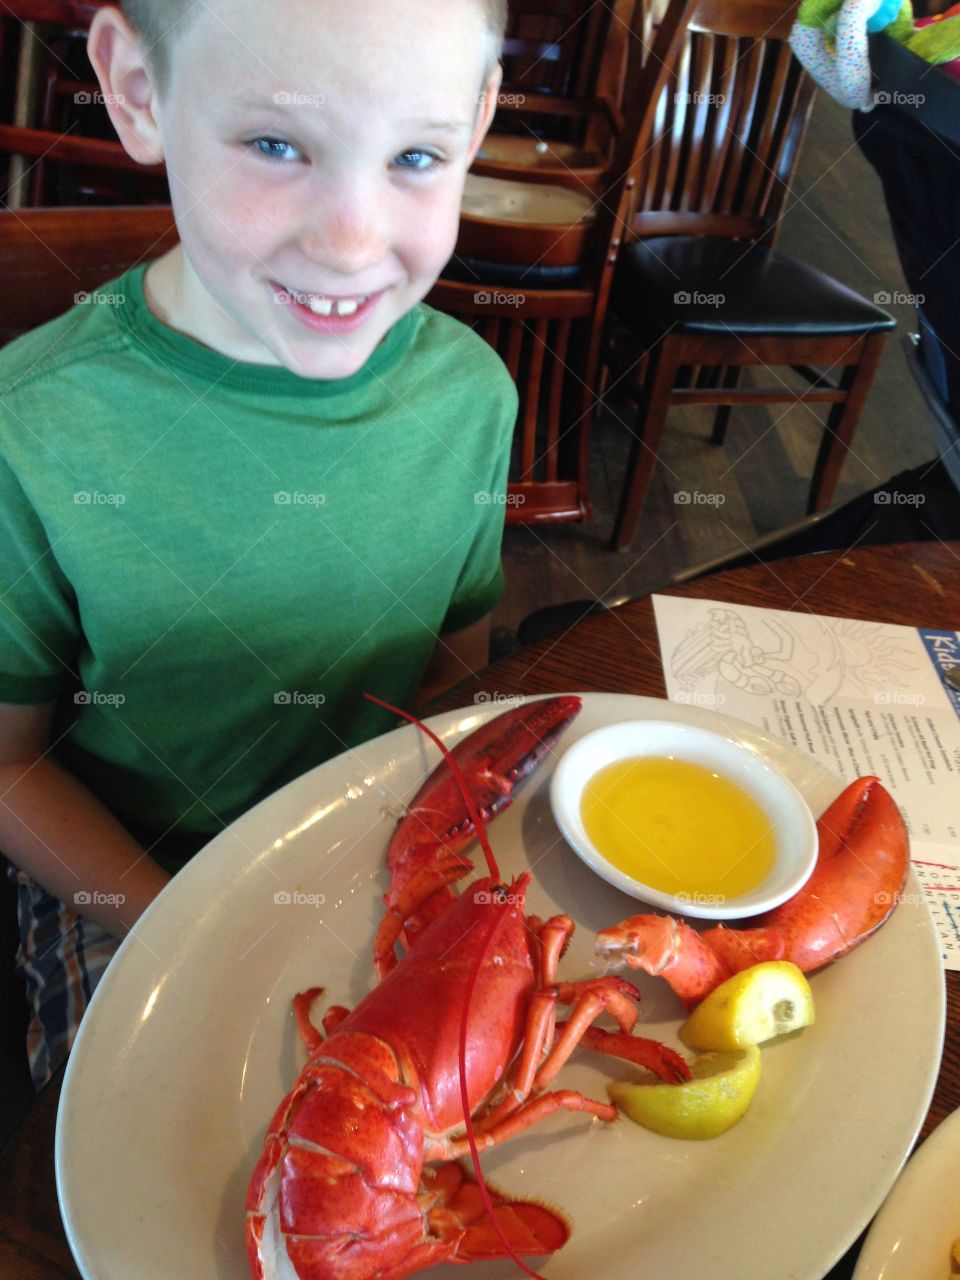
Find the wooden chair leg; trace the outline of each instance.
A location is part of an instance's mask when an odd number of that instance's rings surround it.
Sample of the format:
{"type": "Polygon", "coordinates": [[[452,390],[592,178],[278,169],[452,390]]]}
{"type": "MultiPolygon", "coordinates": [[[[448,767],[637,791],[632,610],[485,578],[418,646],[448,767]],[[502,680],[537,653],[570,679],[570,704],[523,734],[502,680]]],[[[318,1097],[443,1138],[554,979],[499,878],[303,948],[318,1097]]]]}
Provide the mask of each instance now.
{"type": "MultiPolygon", "coordinates": [[[[729,419],[732,409],[732,405],[720,405],[715,416],[711,437],[711,443],[717,446],[723,445],[729,419]]],[[[722,388],[732,390],[737,388],[744,365],[734,365],[724,369],[720,383],[722,388]]]]}
{"type": "Polygon", "coordinates": [[[619,509],[610,548],[622,551],[628,550],[634,538],[658,456],[658,452],[679,366],[680,346],[666,338],[650,355],[642,405],[636,421],[636,429],[625,474],[619,509]]]}
{"type": "Polygon", "coordinates": [[[886,337],[885,330],[866,335],[859,362],[846,368],[839,384],[847,393],[845,400],[831,409],[815,463],[808,501],[808,515],[830,508],[842,467],[845,461],[881,356],[886,337]]]}

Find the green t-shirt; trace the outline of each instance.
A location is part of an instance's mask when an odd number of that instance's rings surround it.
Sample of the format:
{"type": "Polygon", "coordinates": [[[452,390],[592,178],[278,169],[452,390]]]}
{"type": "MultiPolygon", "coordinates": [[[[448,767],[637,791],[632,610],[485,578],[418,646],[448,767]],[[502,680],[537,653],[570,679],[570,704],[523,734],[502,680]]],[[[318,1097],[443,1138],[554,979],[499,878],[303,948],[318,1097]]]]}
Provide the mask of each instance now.
{"type": "Polygon", "coordinates": [[[97,296],[0,351],[0,701],[27,703],[59,698],[72,726],[56,748],[61,757],[123,821],[160,832],[211,833],[302,771],[390,726],[391,718],[358,696],[363,688],[400,705],[412,699],[439,631],[460,629],[486,615],[503,589],[500,556],[506,475],[517,402],[515,386],[492,348],[459,322],[420,304],[398,322],[356,375],[336,381],[304,379],[283,368],[238,363],[161,324],[145,306],[142,266],[103,286],[97,296]]]}

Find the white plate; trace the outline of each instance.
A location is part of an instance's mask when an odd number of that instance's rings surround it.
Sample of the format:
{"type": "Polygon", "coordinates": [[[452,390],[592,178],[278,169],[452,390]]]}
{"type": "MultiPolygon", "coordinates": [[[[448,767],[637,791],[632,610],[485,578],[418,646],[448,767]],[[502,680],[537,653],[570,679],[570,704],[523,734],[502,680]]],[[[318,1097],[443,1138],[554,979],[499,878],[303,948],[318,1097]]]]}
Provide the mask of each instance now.
{"type": "MultiPolygon", "coordinates": [[[[65,1078],[56,1142],[58,1192],[68,1236],[84,1280],[243,1280],[244,1193],[269,1118],[304,1061],[289,1010],[293,994],[322,983],[333,1002],[355,1004],[372,984],[369,947],[387,881],[382,860],[394,819],[385,809],[409,800],[437,758],[436,749],[409,725],[314,769],[256,807],[199,853],[150,907],[111,964],[82,1025],[65,1078]],[[275,905],[278,892],[307,900],[275,905]]],[[[569,1245],[538,1267],[551,1280],[634,1280],[640,1275],[661,1279],[818,1280],[862,1230],[889,1189],[919,1129],[937,1076],[943,1026],[943,978],[938,945],[919,886],[911,875],[910,891],[887,925],[855,952],[813,978],[817,1025],[764,1050],[764,1077],[749,1114],[733,1130],[710,1143],[671,1142],[624,1121],[611,1125],[563,1114],[483,1158],[490,1178],[501,1188],[562,1207],[574,1224],[569,1245]]],[[[527,909],[542,916],[561,910],[573,915],[579,928],[561,968],[568,979],[591,974],[593,931],[635,912],[637,903],[598,878],[567,848],[554,826],[547,799],[552,762],[548,760],[490,832],[504,875],[535,868],[527,909]]],[[[618,695],[591,695],[558,749],[603,724],[638,718],[673,718],[723,731],[779,765],[819,813],[840,786],[818,763],[748,725],[693,707],[618,695]]],[[[638,975],[645,1032],[676,1045],[682,1009],[664,983],[638,975]]],[[[604,1098],[604,1080],[630,1071],[585,1054],[563,1070],[562,1083],[604,1098]]],[[[444,737],[452,740],[503,709],[493,702],[435,718],[444,737]]],[[[507,1261],[474,1266],[472,1280],[516,1275],[507,1261]]],[[[433,1269],[436,1280],[464,1280],[462,1268],[433,1269]]]]}
{"type": "Polygon", "coordinates": [[[860,1254],[853,1280],[946,1280],[950,1273],[950,1248],[960,1233],[960,1111],[954,1111],[920,1146],[887,1198],[868,1235],[860,1254]]]}

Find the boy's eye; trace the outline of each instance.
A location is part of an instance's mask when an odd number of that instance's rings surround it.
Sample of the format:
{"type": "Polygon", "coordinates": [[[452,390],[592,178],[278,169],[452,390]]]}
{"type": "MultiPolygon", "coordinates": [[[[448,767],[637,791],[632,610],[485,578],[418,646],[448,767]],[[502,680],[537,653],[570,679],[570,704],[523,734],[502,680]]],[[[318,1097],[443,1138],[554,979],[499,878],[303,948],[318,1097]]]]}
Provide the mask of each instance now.
{"type": "Polygon", "coordinates": [[[443,163],[442,157],[434,153],[414,149],[402,152],[395,158],[395,162],[399,168],[417,172],[425,172],[443,163]]]}
{"type": "Polygon", "coordinates": [[[271,159],[286,160],[299,158],[300,154],[296,147],[281,139],[267,136],[263,136],[254,140],[252,145],[263,155],[271,159]]]}

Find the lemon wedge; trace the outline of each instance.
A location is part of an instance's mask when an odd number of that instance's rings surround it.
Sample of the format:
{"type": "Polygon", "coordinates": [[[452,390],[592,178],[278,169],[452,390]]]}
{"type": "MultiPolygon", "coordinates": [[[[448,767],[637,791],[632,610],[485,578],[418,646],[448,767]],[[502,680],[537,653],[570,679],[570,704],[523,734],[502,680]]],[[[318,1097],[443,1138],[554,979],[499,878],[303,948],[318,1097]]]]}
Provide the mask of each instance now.
{"type": "Polygon", "coordinates": [[[609,1095],[630,1119],[664,1136],[688,1139],[708,1139],[725,1132],[740,1120],[750,1104],[760,1079],[760,1051],[755,1045],[741,1051],[704,1053],[691,1064],[692,1079],[681,1084],[655,1083],[614,1083],[607,1086],[609,1095]]]}
{"type": "Polygon", "coordinates": [[[700,1003],[680,1030],[680,1038],[692,1048],[712,1050],[731,1050],[759,1044],[774,1037],[812,1024],[814,1020],[813,996],[808,982],[797,966],[787,961],[773,961],[756,965],[737,974],[719,986],[700,1003]]]}

